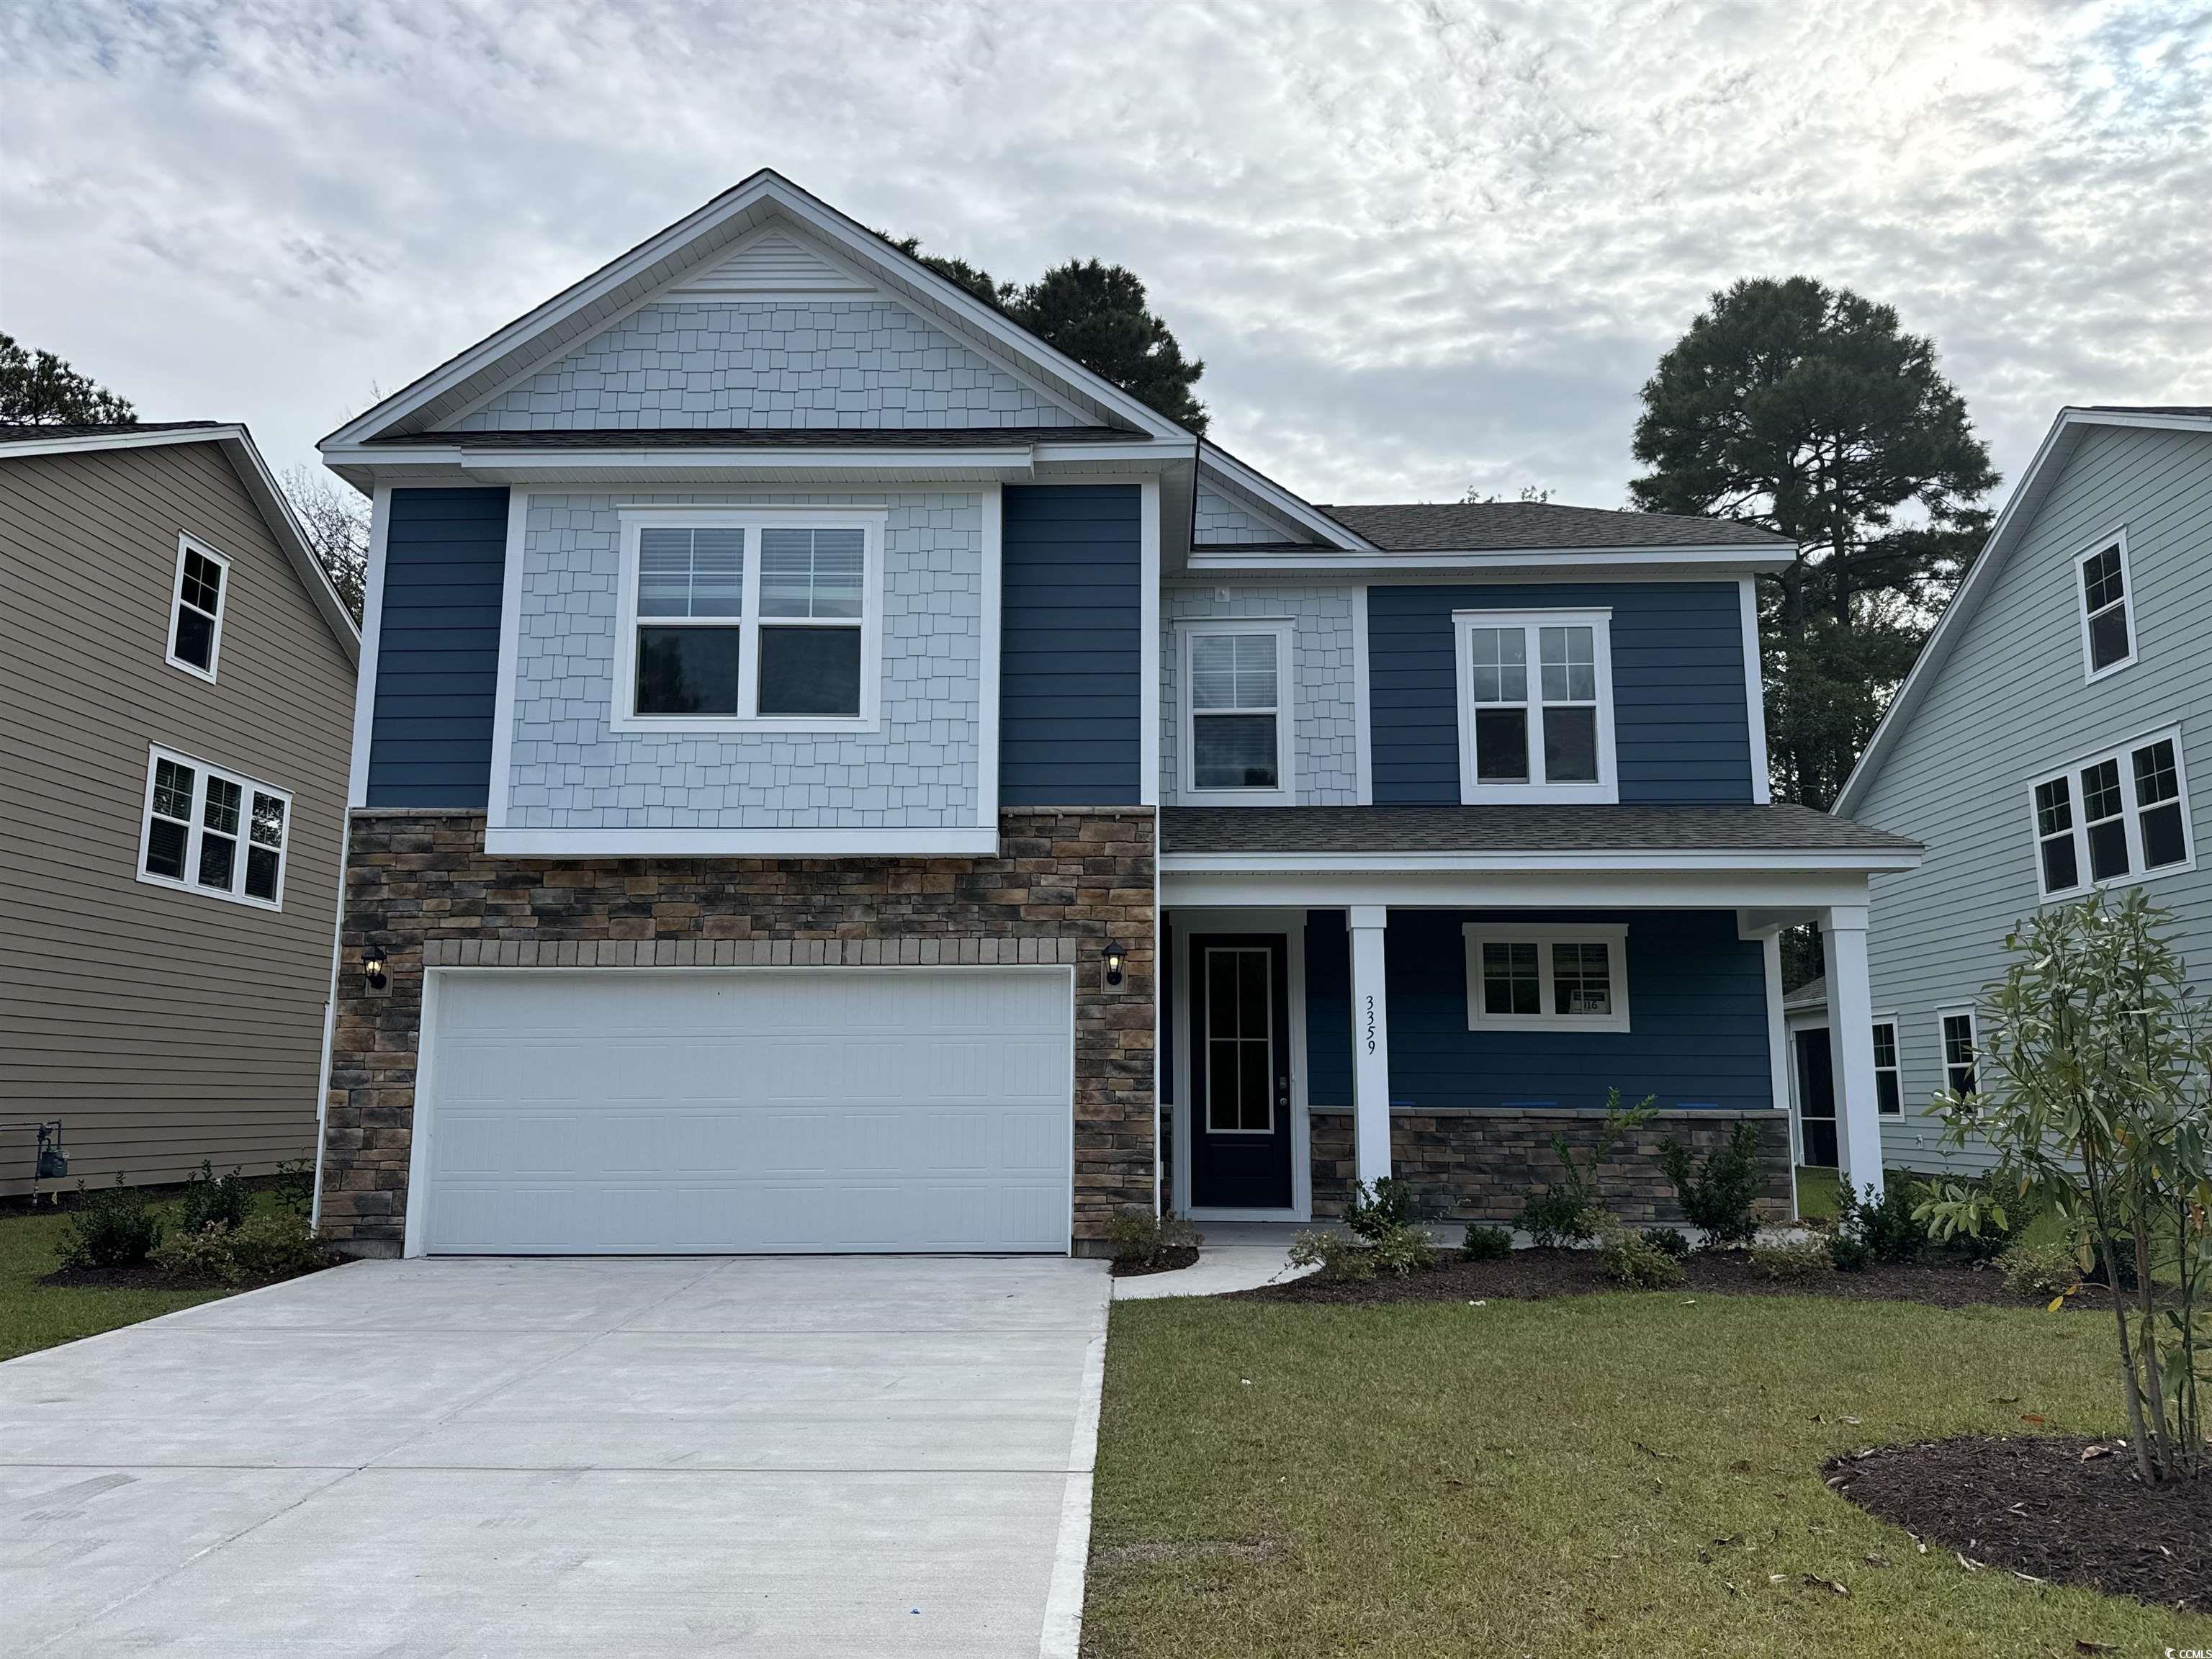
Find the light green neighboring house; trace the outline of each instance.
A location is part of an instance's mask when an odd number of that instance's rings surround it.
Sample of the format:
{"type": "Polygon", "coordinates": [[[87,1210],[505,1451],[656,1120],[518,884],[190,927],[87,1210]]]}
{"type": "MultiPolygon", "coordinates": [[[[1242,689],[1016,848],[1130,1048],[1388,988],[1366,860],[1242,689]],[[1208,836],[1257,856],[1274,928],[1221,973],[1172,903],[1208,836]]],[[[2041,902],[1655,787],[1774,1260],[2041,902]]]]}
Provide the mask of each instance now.
{"type": "Polygon", "coordinates": [[[1949,1076],[1968,1078],[1978,994],[2002,974],[2006,933],[2040,906],[2136,883],[2177,921],[2177,941],[2199,987],[2212,986],[2212,868],[2199,856],[2198,835],[2212,832],[2212,405],[2063,409],[1844,790],[1836,813],[1926,843],[1919,867],[1872,878],[1869,945],[1876,1068],[1893,1058],[1896,1086],[1881,1088],[1883,1159],[1893,1168],[1971,1170],[1990,1159],[1943,1150],[1927,1103],[1949,1076]]]}

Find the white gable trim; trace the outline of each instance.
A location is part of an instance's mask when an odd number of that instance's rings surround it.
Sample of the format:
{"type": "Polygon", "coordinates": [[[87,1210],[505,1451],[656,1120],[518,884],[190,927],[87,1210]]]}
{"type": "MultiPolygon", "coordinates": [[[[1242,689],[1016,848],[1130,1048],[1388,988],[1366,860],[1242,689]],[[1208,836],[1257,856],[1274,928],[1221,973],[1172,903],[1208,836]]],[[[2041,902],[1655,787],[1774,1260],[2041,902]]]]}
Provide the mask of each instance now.
{"type": "Polygon", "coordinates": [[[2195,432],[2212,437],[2212,417],[2105,410],[2063,407],[1999,516],[1982,550],[1949,602],[1838,795],[1833,811],[1845,817],[1858,810],[1887,755],[1931,689],[1977,609],[1995,586],[2013,550],[2024,538],[2087,428],[2100,426],[2195,432]]]}
{"type": "MultiPolygon", "coordinates": [[[[1200,441],[1200,481],[1235,500],[1249,501],[1255,511],[1266,517],[1297,525],[1330,549],[1375,551],[1375,544],[1322,513],[1263,475],[1210,442],[1200,441]]],[[[1212,550],[1227,553],[1234,550],[1224,546],[1212,550]]]]}
{"type": "Polygon", "coordinates": [[[779,175],[763,170],[386,399],[325,439],[325,448],[347,448],[414,422],[426,426],[453,418],[486,395],[481,376],[494,376],[502,387],[526,378],[706,263],[724,256],[734,240],[781,217],[816,237],[922,314],[988,356],[1001,353],[1032,367],[1057,398],[1072,398],[1086,419],[1117,419],[1152,436],[1188,436],[1179,426],[1014,324],[997,311],[779,175]]]}
{"type": "Polygon", "coordinates": [[[771,298],[790,295],[854,296],[878,292],[872,282],[794,236],[781,224],[770,223],[736,243],[728,252],[696,274],[685,276],[661,291],[662,296],[705,295],[771,298]]]}

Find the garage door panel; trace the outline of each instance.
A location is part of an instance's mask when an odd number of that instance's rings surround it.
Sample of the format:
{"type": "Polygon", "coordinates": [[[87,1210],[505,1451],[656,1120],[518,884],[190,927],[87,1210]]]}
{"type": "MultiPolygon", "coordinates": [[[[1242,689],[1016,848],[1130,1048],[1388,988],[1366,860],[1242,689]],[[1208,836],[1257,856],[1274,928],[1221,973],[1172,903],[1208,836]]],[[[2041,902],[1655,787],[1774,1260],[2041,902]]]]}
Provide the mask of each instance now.
{"type": "Polygon", "coordinates": [[[453,973],[441,978],[426,1066],[428,1128],[422,1248],[459,1252],[1066,1249],[1068,1240],[1072,1042],[1064,969],[807,970],[453,973]]]}

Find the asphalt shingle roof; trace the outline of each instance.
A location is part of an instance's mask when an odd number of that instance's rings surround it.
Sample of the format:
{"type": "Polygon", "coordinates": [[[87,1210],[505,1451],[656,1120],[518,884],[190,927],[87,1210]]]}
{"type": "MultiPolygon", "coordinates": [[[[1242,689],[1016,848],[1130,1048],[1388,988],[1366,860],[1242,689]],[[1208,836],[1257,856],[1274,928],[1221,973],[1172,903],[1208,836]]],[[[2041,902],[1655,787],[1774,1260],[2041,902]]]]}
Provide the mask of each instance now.
{"type": "Polygon", "coordinates": [[[1167,807],[1162,812],[1162,848],[1166,854],[1307,853],[1310,854],[1601,851],[1836,852],[1907,853],[1920,850],[1916,842],[1798,805],[1778,803],[1766,805],[1505,805],[1421,806],[1167,807]]]}
{"type": "Polygon", "coordinates": [[[0,443],[60,440],[124,433],[211,428],[228,423],[208,420],[157,422],[139,422],[70,424],[0,424],[0,443]]]}
{"type": "Polygon", "coordinates": [[[1784,1005],[1785,1010],[1817,1007],[1825,1007],[1826,1003],[1826,987],[1824,976],[1816,976],[1785,996],[1784,1005]]]}
{"type": "Polygon", "coordinates": [[[1738,545],[1764,548],[1790,547],[1789,540],[1760,527],[1727,520],[1517,501],[1464,504],[1322,505],[1317,509],[1389,552],[1738,545]]]}
{"type": "Polygon", "coordinates": [[[366,441],[369,447],[410,447],[453,443],[471,448],[629,448],[894,447],[943,448],[1051,442],[1108,442],[1139,439],[1143,434],[1114,427],[834,428],[568,428],[518,431],[442,431],[380,436],[366,441]]]}
{"type": "Polygon", "coordinates": [[[2154,415],[2170,415],[2212,418],[2212,405],[2089,405],[2090,409],[2099,412],[2131,413],[2154,415]]]}

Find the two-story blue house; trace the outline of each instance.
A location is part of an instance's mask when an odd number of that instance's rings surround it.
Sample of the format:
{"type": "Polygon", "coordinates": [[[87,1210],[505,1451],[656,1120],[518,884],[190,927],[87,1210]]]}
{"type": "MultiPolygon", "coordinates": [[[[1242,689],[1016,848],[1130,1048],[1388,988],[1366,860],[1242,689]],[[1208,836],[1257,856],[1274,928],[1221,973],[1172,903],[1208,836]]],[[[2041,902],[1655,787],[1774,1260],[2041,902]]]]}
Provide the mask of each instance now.
{"type": "MultiPolygon", "coordinates": [[[[1867,880],[1917,860],[1912,842],[1767,799],[1752,580],[1792,550],[1745,526],[1548,505],[1317,507],[1173,424],[787,180],[762,173],[386,400],[325,441],[325,460],[375,500],[340,1002],[319,1188],[322,1220],[361,1252],[1091,1249],[1123,1207],[1289,1219],[1329,1212],[1353,1178],[1406,1176],[1437,1215],[1507,1217],[1549,1167],[1549,1133],[1585,1134],[1611,1087],[1658,1097],[1667,1132],[1709,1146],[1740,1118],[1761,1125],[1775,1208],[1790,1202],[1777,928],[1818,920],[1843,997],[1865,1006],[1867,880]]],[[[1843,1067],[1871,1123],[1871,1058],[1843,1067]]],[[[1628,1185],[1668,1214],[1641,1158],[1628,1185]]]]}

